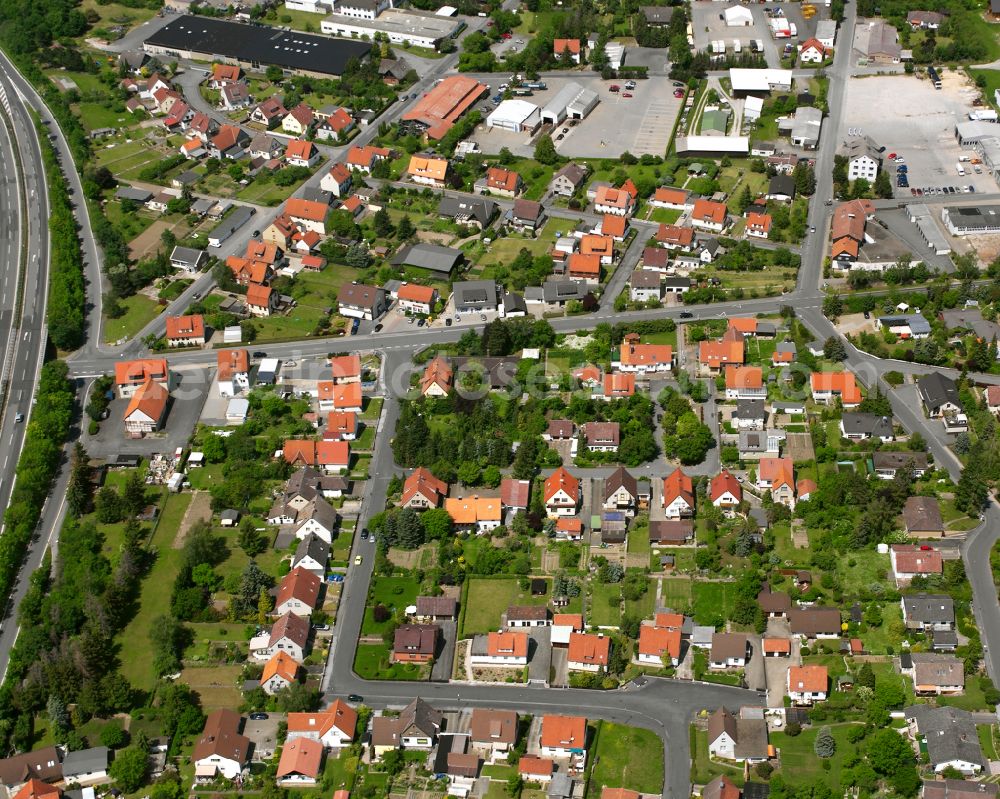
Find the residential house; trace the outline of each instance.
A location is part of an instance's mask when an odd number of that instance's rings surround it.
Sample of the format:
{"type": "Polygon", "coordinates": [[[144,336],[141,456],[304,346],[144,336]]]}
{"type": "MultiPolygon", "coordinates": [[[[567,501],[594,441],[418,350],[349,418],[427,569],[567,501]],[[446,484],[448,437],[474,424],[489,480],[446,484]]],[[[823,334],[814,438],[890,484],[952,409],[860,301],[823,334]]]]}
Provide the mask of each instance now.
{"type": "Polygon", "coordinates": [[[327,749],[339,750],[349,746],[355,739],[358,717],[357,711],[342,700],[337,699],[325,711],[311,712],[292,712],[287,714],[287,729],[286,742],[302,739],[309,739],[317,742],[327,749]]]}
{"type": "Polygon", "coordinates": [[[500,487],[502,508],[512,512],[527,511],[530,497],[531,481],[512,478],[502,478],[500,487]]]}
{"type": "Polygon", "coordinates": [[[764,399],[742,399],[737,401],[737,405],[732,415],[732,422],[738,430],[753,430],[760,431],[764,429],[767,414],[764,399]]]}
{"type": "Polygon", "coordinates": [[[588,174],[587,167],[570,162],[557,171],[550,182],[549,189],[552,194],[568,197],[573,196],[581,187],[588,174]]]}
{"type": "Polygon", "coordinates": [[[426,623],[444,621],[452,621],[456,619],[458,610],[458,601],[454,597],[442,596],[418,596],[415,601],[416,612],[414,616],[419,623],[426,623]]]}
{"type": "Polygon", "coordinates": [[[595,673],[600,672],[607,668],[610,655],[611,639],[601,634],[577,633],[570,633],[568,648],[567,663],[569,671],[578,671],[595,673]]]}
{"type": "Polygon", "coordinates": [[[204,345],[206,338],[204,317],[200,314],[186,316],[166,317],[165,321],[166,331],[165,336],[169,347],[198,346],[204,345]]]}
{"type": "Polygon", "coordinates": [[[699,343],[699,364],[702,371],[712,375],[719,374],[726,367],[732,365],[742,365],[744,361],[744,342],[740,340],[724,340],[722,341],[703,341],[699,343]]]}
{"type": "Polygon", "coordinates": [[[928,466],[927,452],[911,452],[877,451],[872,454],[872,464],[876,475],[881,479],[892,480],[900,469],[907,468],[916,479],[926,473],[928,466]]]}
{"type": "Polygon", "coordinates": [[[594,212],[600,214],[613,214],[621,216],[629,216],[634,213],[638,192],[631,180],[627,180],[620,188],[608,186],[602,186],[598,188],[594,201],[594,212]]]}
{"type": "Polygon", "coordinates": [[[273,695],[284,689],[289,688],[297,682],[301,664],[293,659],[289,654],[283,651],[278,651],[268,660],[263,669],[260,680],[260,686],[266,694],[273,695]]]}
{"type": "Polygon", "coordinates": [[[285,152],[285,160],[288,165],[310,168],[318,164],[322,157],[321,153],[311,141],[298,139],[294,139],[288,142],[285,152]]]}
{"type": "MultiPolygon", "coordinates": [[[[90,785],[107,781],[110,759],[109,747],[103,746],[98,746],[79,750],[67,751],[63,758],[62,766],[63,778],[66,784],[75,783],[79,785],[90,785]]],[[[59,799],[57,794],[53,799],[59,799]]]]}
{"type": "Polygon", "coordinates": [[[143,386],[150,380],[158,383],[169,389],[170,385],[170,374],[167,361],[163,359],[143,359],[141,360],[119,362],[115,363],[115,383],[120,397],[124,399],[130,398],[143,386]]]}
{"type": "Polygon", "coordinates": [[[515,171],[496,166],[492,166],[487,169],[486,175],[475,182],[474,189],[479,194],[491,194],[511,198],[516,197],[523,189],[523,182],[520,175],[515,171]]]}
{"type": "Polygon", "coordinates": [[[788,614],[791,608],[791,600],[789,595],[785,592],[773,592],[769,584],[765,584],[757,597],[757,601],[762,610],[768,618],[785,618],[788,614]]]}
{"type": "Polygon", "coordinates": [[[769,756],[767,725],[762,713],[744,716],[742,712],[738,718],[723,707],[719,707],[708,719],[708,750],[710,755],[727,760],[753,763],[766,761],[769,756]]]}
{"type": "Polygon", "coordinates": [[[881,154],[870,142],[867,138],[858,137],[850,140],[847,145],[848,173],[849,180],[865,179],[872,185],[878,174],[882,159],[881,154]]]}
{"type": "Polygon", "coordinates": [[[796,191],[794,178],[789,175],[783,175],[779,174],[771,178],[765,199],[781,202],[790,202],[794,199],[796,191]]]}
{"type": "Polygon", "coordinates": [[[913,496],[907,498],[902,513],[904,527],[908,536],[916,539],[939,538],[944,536],[944,526],[938,501],[935,497],[913,496]]]}
{"type": "Polygon", "coordinates": [[[250,142],[247,148],[247,152],[250,157],[254,159],[258,158],[267,161],[278,158],[285,149],[285,145],[278,139],[272,136],[265,134],[257,134],[250,142]]]}
{"type": "Polygon", "coordinates": [[[465,498],[457,497],[450,497],[445,499],[445,507],[457,529],[471,531],[481,534],[488,533],[500,526],[503,520],[501,503],[499,497],[485,497],[474,496],[465,498]]]}
{"type": "Polygon", "coordinates": [[[683,211],[688,210],[693,206],[693,200],[691,192],[686,189],[662,186],[657,188],[648,202],[650,206],[683,211]]]}
{"type": "Polygon", "coordinates": [[[761,367],[749,366],[740,366],[726,365],[725,370],[726,400],[742,400],[765,399],[767,395],[767,390],[763,383],[763,373],[761,367]]]}
{"type": "Polygon", "coordinates": [[[316,608],[319,601],[319,595],[322,584],[321,579],[311,572],[302,568],[294,568],[279,583],[274,613],[279,616],[288,613],[309,617],[316,608]]]}
{"type": "Polygon", "coordinates": [[[405,479],[401,500],[401,506],[420,510],[440,506],[442,499],[448,494],[448,484],[438,479],[427,469],[423,467],[418,467],[405,479]]]}
{"type": "Polygon", "coordinates": [[[757,238],[768,239],[772,223],[772,219],[771,215],[766,213],[748,212],[746,218],[745,232],[747,236],[757,238]]]}
{"type": "Polygon", "coordinates": [[[956,779],[930,780],[925,779],[922,783],[921,793],[922,799],[996,799],[1000,791],[1000,787],[995,783],[976,782],[956,779]]]}
{"type": "Polygon", "coordinates": [[[233,83],[225,86],[220,90],[220,96],[219,107],[225,111],[232,111],[242,109],[248,107],[252,101],[248,87],[243,83],[233,83]]]}
{"type": "Polygon", "coordinates": [[[669,629],[650,624],[643,624],[640,628],[636,659],[639,664],[660,668],[667,665],[677,666],[680,660],[681,652],[681,629],[669,629]]]}
{"type": "Polygon", "coordinates": [[[964,662],[953,655],[921,652],[915,652],[910,655],[911,668],[904,671],[913,680],[915,695],[920,696],[943,696],[960,694],[964,692],[965,679],[964,662]]]}
{"type": "Polygon", "coordinates": [[[826,665],[811,665],[793,666],[789,667],[786,681],[787,693],[793,705],[810,706],[819,701],[826,701],[828,694],[829,675],[826,665]]]}
{"type": "Polygon", "coordinates": [[[313,231],[324,237],[327,233],[325,225],[327,217],[330,212],[329,206],[325,203],[293,197],[288,200],[285,207],[285,213],[294,225],[301,231],[313,231]]]}
{"type": "Polygon", "coordinates": [[[126,435],[131,438],[137,438],[161,429],[163,425],[169,400],[169,390],[161,383],[149,378],[141,387],[132,394],[123,415],[123,421],[126,435]]]}
{"type": "Polygon", "coordinates": [[[371,321],[377,320],[386,312],[387,308],[385,293],[381,288],[355,283],[351,283],[342,287],[338,295],[338,310],[342,315],[371,321]]]}
{"type": "Polygon", "coordinates": [[[917,390],[927,416],[933,418],[940,418],[960,413],[962,409],[955,381],[939,372],[933,371],[917,380],[917,390]]]}
{"type": "Polygon", "coordinates": [[[649,522],[649,538],[651,546],[655,548],[664,547],[682,546],[691,544],[694,540],[694,528],[693,523],[690,519],[680,520],[653,521],[649,522]]]}
{"type": "Polygon", "coordinates": [[[967,776],[979,775],[984,769],[986,762],[979,738],[974,715],[968,711],[953,707],[937,707],[926,704],[905,707],[903,712],[913,736],[922,738],[926,748],[927,758],[935,773],[939,774],[952,768],[967,776]]]}
{"type": "Polygon", "coordinates": [[[553,760],[532,755],[525,755],[519,759],[518,766],[518,773],[524,782],[541,783],[546,784],[551,782],[554,774],[555,764],[553,760]]]}
{"type": "Polygon", "coordinates": [[[695,502],[692,479],[678,467],[663,480],[661,498],[661,503],[667,519],[691,518],[694,514],[695,502]]]}
{"type": "Polygon", "coordinates": [[[858,407],[861,401],[861,393],[856,384],[854,374],[848,371],[840,372],[813,372],[810,377],[812,399],[816,402],[830,404],[839,399],[845,409],[858,407]]]}
{"type": "Polygon", "coordinates": [[[467,198],[463,196],[442,196],[438,206],[438,215],[444,218],[453,220],[458,224],[470,226],[483,230],[489,226],[497,212],[498,205],[492,200],[481,198],[467,198]]]}
{"type": "Polygon", "coordinates": [[[601,264],[601,256],[594,254],[571,253],[566,260],[566,266],[569,277],[575,280],[579,280],[591,285],[596,285],[600,282],[601,264]]]}
{"type": "Polygon", "coordinates": [[[395,632],[391,660],[395,663],[405,663],[428,664],[435,658],[440,628],[436,625],[412,624],[399,625],[395,632]]]}
{"type": "Polygon", "coordinates": [[[568,516],[575,515],[579,504],[580,496],[579,481],[564,468],[559,466],[545,481],[543,500],[549,517],[568,516]]]}
{"type": "Polygon", "coordinates": [[[269,286],[256,283],[250,283],[247,288],[246,297],[246,306],[248,311],[252,316],[263,317],[269,316],[277,310],[279,298],[276,292],[269,286]]]}
{"type": "Polygon", "coordinates": [[[605,374],[603,382],[603,399],[608,400],[632,397],[635,393],[635,380],[636,376],[634,372],[618,373],[605,374]]]}
{"type": "Polygon", "coordinates": [[[604,480],[604,496],[602,506],[605,511],[620,511],[632,516],[638,504],[638,492],[636,479],[623,467],[619,467],[604,480]]]}
{"type": "Polygon", "coordinates": [[[224,160],[237,160],[243,157],[245,147],[249,142],[249,137],[241,128],[231,125],[222,125],[216,134],[209,140],[209,156],[224,160]]]}
{"type": "Polygon", "coordinates": [[[352,183],[352,179],[350,171],[344,163],[338,162],[332,166],[328,172],[321,179],[320,186],[323,190],[329,192],[336,197],[343,197],[348,193],[352,183]]]}
{"type": "Polygon", "coordinates": [[[366,174],[370,174],[375,164],[391,157],[391,150],[370,145],[360,146],[355,145],[350,148],[347,155],[346,162],[348,166],[351,170],[356,170],[366,174]]]}
{"type": "Polygon", "coordinates": [[[541,227],[545,219],[544,208],[539,202],[519,198],[514,200],[512,210],[508,213],[506,218],[512,227],[523,232],[532,234],[541,227]]]}
{"type": "Polygon", "coordinates": [[[39,793],[45,794],[43,786],[47,783],[60,783],[63,779],[60,754],[55,746],[49,745],[42,748],[17,754],[0,760],[0,784],[9,789],[16,789],[25,785],[39,783],[38,789],[39,793]]]}
{"type": "Polygon", "coordinates": [[[841,615],[839,609],[824,607],[811,607],[809,608],[793,608],[788,611],[789,625],[792,635],[807,639],[839,638],[841,634],[841,615]]]}
{"type": "Polygon", "coordinates": [[[582,52],[581,43],[579,39],[570,39],[556,38],[553,42],[553,54],[557,59],[568,58],[575,64],[580,64],[582,52]]]}
{"type": "Polygon", "coordinates": [[[494,710],[482,708],[473,708],[469,726],[470,734],[470,742],[473,747],[488,752],[488,756],[498,756],[509,752],[517,742],[518,716],[514,711],[506,710],[494,710]]]}
{"type": "Polygon", "coordinates": [[[543,757],[565,758],[575,755],[586,755],[587,743],[587,718],[578,716],[543,715],[541,723],[540,749],[543,757]]]}
{"type": "Polygon", "coordinates": [[[640,344],[633,338],[626,336],[626,340],[617,349],[612,351],[612,368],[618,371],[627,373],[632,372],[641,375],[656,373],[671,372],[673,360],[673,349],[671,345],[645,344],[640,344]]]}
{"type": "Polygon", "coordinates": [[[661,223],[655,235],[655,239],[661,247],[670,250],[693,250],[696,245],[696,238],[694,229],[690,227],[661,223]]]}
{"type": "Polygon", "coordinates": [[[191,757],[194,765],[196,781],[203,782],[211,781],[219,777],[233,781],[249,764],[251,740],[240,733],[241,717],[236,711],[229,709],[218,709],[209,714],[206,720],[202,735],[195,744],[191,757]]]}
{"type": "Polygon", "coordinates": [[[306,570],[321,578],[325,576],[330,554],[330,544],[315,534],[308,534],[299,541],[291,562],[292,569],[301,568],[306,570]]]}
{"type": "Polygon", "coordinates": [[[449,170],[449,163],[447,159],[421,155],[412,155],[407,170],[411,181],[418,184],[431,186],[437,188],[445,188],[449,170]]]}
{"type": "Polygon", "coordinates": [[[743,633],[714,633],[709,658],[709,668],[713,670],[723,670],[733,668],[744,668],[750,657],[750,643],[747,635],[743,633]]]}
{"type": "Polygon", "coordinates": [[[259,103],[249,114],[249,121],[260,125],[264,125],[268,130],[277,127],[285,117],[288,112],[277,98],[272,96],[259,103]]]}
{"type": "Polygon", "coordinates": [[[782,504],[794,509],[795,499],[794,467],[791,457],[778,458],[772,457],[765,457],[760,460],[757,479],[757,488],[770,491],[772,499],[775,503],[782,504]]]}
{"type": "Polygon", "coordinates": [[[725,204],[708,200],[699,199],[694,202],[690,215],[691,224],[695,227],[700,229],[718,233],[723,232],[728,225],[728,213],[725,204]]]}
{"type": "Polygon", "coordinates": [[[594,452],[617,452],[619,446],[620,436],[619,422],[589,422],[581,426],[588,450],[594,452]]]}
{"type": "Polygon", "coordinates": [[[709,487],[709,498],[713,505],[728,513],[732,513],[743,502],[742,488],[738,480],[728,470],[724,469],[719,474],[711,479],[709,487]]]}
{"type": "Polygon", "coordinates": [[[421,698],[417,697],[396,717],[379,716],[372,720],[371,745],[377,758],[381,757],[385,752],[393,749],[416,750],[431,750],[442,727],[443,715],[421,698]]]}
{"type": "Polygon", "coordinates": [[[630,299],[635,302],[661,301],[663,289],[661,276],[657,272],[645,269],[637,269],[629,276],[630,299]]]}
{"type": "Polygon", "coordinates": [[[943,560],[941,552],[930,547],[922,546],[894,544],[890,548],[890,560],[897,587],[905,587],[917,576],[939,575],[943,574],[943,560]]]}
{"type": "Polygon", "coordinates": [[[412,283],[403,283],[397,292],[398,307],[405,312],[425,315],[429,315],[433,310],[438,300],[438,293],[436,288],[412,283]]]}
{"type": "Polygon", "coordinates": [[[303,662],[308,642],[310,627],[308,617],[301,616],[291,613],[286,613],[274,622],[270,631],[261,634],[251,639],[249,643],[249,648],[251,656],[258,660],[266,661],[279,651],[284,651],[298,662],[303,662]]]}
{"type": "Polygon", "coordinates": [[[536,606],[509,606],[504,616],[506,627],[513,628],[551,626],[548,609],[543,605],[536,606]]]}
{"type": "Polygon", "coordinates": [[[453,370],[445,357],[438,354],[426,366],[420,381],[421,394],[425,396],[444,397],[451,391],[453,378],[453,370]]]}
{"type": "Polygon", "coordinates": [[[842,436],[852,441],[858,441],[876,438],[885,443],[889,443],[894,440],[893,417],[867,413],[855,412],[842,414],[840,426],[842,436]]]}
{"type": "Polygon", "coordinates": [[[495,668],[524,668],[528,662],[529,637],[527,633],[507,631],[503,632],[490,632],[486,635],[478,635],[474,636],[471,646],[469,658],[470,665],[474,667],[495,668]]]}
{"type": "Polygon", "coordinates": [[[903,596],[900,600],[903,614],[903,620],[906,628],[925,631],[953,629],[955,621],[954,604],[952,598],[946,595],[920,593],[920,594],[903,596]]]}
{"type": "Polygon", "coordinates": [[[826,47],[815,38],[809,38],[799,46],[799,59],[800,63],[822,63],[826,57],[827,51],[826,47]]]}
{"type": "Polygon", "coordinates": [[[321,774],[324,751],[323,744],[305,737],[290,741],[286,741],[282,748],[276,773],[276,779],[279,785],[295,787],[310,787],[316,785],[321,774]]]}

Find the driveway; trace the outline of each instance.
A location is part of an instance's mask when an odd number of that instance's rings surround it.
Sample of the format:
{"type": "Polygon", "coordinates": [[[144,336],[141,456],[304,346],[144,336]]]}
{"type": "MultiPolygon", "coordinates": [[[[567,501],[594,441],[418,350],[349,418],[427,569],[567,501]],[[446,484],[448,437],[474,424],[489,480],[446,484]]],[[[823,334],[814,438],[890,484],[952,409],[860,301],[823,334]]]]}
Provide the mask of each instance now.
{"type": "Polygon", "coordinates": [[[457,633],[457,623],[453,620],[439,621],[439,626],[441,630],[442,641],[440,654],[433,663],[430,677],[431,681],[446,682],[451,679],[454,659],[457,633]]]}
{"type": "Polygon", "coordinates": [[[751,658],[745,669],[745,680],[747,687],[753,690],[762,691],[766,689],[767,685],[764,660],[761,641],[761,637],[753,634],[747,636],[752,650],[751,658]]]}
{"type": "Polygon", "coordinates": [[[767,689],[767,707],[782,707],[787,683],[787,675],[789,667],[801,665],[801,659],[800,648],[793,643],[790,657],[778,657],[764,658],[767,689]]]}
{"type": "Polygon", "coordinates": [[[267,761],[273,756],[276,745],[276,738],[279,722],[283,720],[283,714],[269,713],[267,719],[261,720],[252,720],[248,718],[245,724],[243,732],[254,744],[252,759],[259,762],[267,761]]]}

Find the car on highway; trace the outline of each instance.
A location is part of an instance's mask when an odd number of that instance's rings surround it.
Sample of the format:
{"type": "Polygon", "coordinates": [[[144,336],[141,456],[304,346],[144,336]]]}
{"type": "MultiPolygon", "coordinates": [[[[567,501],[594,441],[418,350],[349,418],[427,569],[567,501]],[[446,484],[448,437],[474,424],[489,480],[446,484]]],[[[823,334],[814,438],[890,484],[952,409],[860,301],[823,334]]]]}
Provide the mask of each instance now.
{"type": "Polygon", "coordinates": [[[361,532],[361,539],[366,541],[369,537],[369,532],[367,528],[363,528],[361,532]]]}
{"type": "Polygon", "coordinates": [[[363,702],[363,697],[359,695],[355,694],[348,694],[348,700],[352,702],[363,702]]]}
{"type": "Polygon", "coordinates": [[[362,557],[361,555],[357,555],[354,559],[354,565],[359,567],[362,563],[362,557]]]}
{"type": "Polygon", "coordinates": [[[267,720],[269,717],[267,713],[261,712],[254,712],[249,714],[249,719],[254,721],[267,720]]]}
{"type": "Polygon", "coordinates": [[[815,233],[816,231],[816,227],[814,226],[810,226],[810,231],[811,233],[815,233]]]}
{"type": "Polygon", "coordinates": [[[19,412],[15,416],[15,422],[18,423],[22,423],[24,420],[24,414],[19,412]]]}
{"type": "Polygon", "coordinates": [[[693,318],[693,313],[689,311],[682,311],[679,315],[680,318],[693,318]]]}

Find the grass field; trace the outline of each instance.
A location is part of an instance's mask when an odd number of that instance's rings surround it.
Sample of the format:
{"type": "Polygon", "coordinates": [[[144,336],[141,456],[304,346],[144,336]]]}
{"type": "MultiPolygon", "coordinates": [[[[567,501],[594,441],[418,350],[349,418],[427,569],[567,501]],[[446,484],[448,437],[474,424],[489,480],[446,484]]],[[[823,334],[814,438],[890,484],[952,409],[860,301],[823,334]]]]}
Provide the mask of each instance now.
{"type": "Polygon", "coordinates": [[[652,616],[655,610],[656,598],[656,579],[649,579],[647,590],[640,599],[634,601],[630,600],[625,600],[625,612],[643,618],[648,618],[652,616]]]}
{"type": "Polygon", "coordinates": [[[383,644],[360,644],[357,650],[354,667],[357,674],[363,679],[373,680],[377,679],[388,680],[419,680],[426,679],[430,671],[429,667],[412,664],[394,664],[389,662],[390,652],[390,646],[383,644]]]}
{"type": "Polygon", "coordinates": [[[111,2],[106,4],[93,0],[84,0],[79,9],[85,13],[92,11],[97,13],[99,20],[93,27],[98,28],[110,25],[124,25],[128,27],[133,27],[152,18],[157,12],[152,8],[135,8],[111,2]]]}
{"type": "Polygon", "coordinates": [[[682,212],[676,209],[662,208],[652,208],[647,217],[649,221],[661,223],[670,225],[676,223],[682,212]]]}
{"type": "Polygon", "coordinates": [[[135,121],[134,117],[126,111],[116,112],[99,103],[93,102],[82,102],[76,105],[76,111],[84,125],[89,131],[101,128],[119,127],[126,126],[135,121]]]}
{"type": "Polygon", "coordinates": [[[505,579],[482,579],[470,578],[467,605],[461,636],[465,637],[475,634],[483,634],[499,629],[501,616],[510,605],[537,605],[546,604],[546,597],[532,597],[528,591],[522,591],[517,578],[505,579]]]}
{"type": "Polygon", "coordinates": [[[222,708],[238,707],[242,701],[242,694],[239,688],[239,680],[243,666],[238,665],[222,665],[207,667],[185,668],[181,673],[180,681],[186,683],[200,695],[202,705],[206,712],[222,708]]]}
{"type": "Polygon", "coordinates": [[[697,624],[711,624],[719,618],[728,618],[734,599],[735,584],[721,583],[695,582],[692,586],[694,617],[697,624]]]}
{"type": "Polygon", "coordinates": [[[692,602],[692,581],[685,578],[662,578],[661,583],[661,597],[663,605],[679,611],[689,607],[692,602]]]}
{"type": "Polygon", "coordinates": [[[150,690],[156,682],[152,667],[153,655],[149,633],[158,617],[168,612],[173,584],[179,568],[181,550],[173,548],[172,543],[191,498],[192,494],[168,494],[163,504],[158,525],[150,543],[151,550],[156,553],[156,560],[141,585],[138,611],[119,637],[121,642],[127,642],[127,657],[122,658],[121,673],[133,685],[142,690],[150,690]]]}
{"type": "Polygon", "coordinates": [[[663,786],[663,747],[659,738],[652,731],[604,722],[601,726],[593,752],[593,767],[589,786],[588,797],[599,797],[604,787],[624,787],[646,794],[660,794],[663,786]]]}
{"type": "Polygon", "coordinates": [[[829,759],[830,770],[823,769],[823,761],[814,754],[814,741],[822,727],[818,725],[803,730],[798,736],[790,737],[782,732],[771,732],[769,741],[780,750],[781,771],[786,775],[793,775],[797,784],[811,784],[820,780],[832,784],[838,784],[843,761],[847,753],[855,751],[856,747],[847,741],[847,732],[851,723],[828,725],[837,744],[836,751],[833,757],[829,759]]]}
{"type": "Polygon", "coordinates": [[[390,577],[378,576],[373,582],[370,599],[365,611],[362,629],[362,635],[380,635],[390,622],[379,623],[374,620],[372,612],[375,605],[381,604],[393,612],[399,611],[414,603],[419,587],[415,580],[408,576],[394,576],[390,577]]]}
{"type": "Polygon", "coordinates": [[[602,583],[594,581],[591,585],[591,600],[589,604],[589,622],[598,626],[618,626],[621,621],[621,583],[602,583]]]}
{"type": "Polygon", "coordinates": [[[516,258],[522,248],[528,249],[535,256],[549,252],[553,246],[556,238],[556,232],[567,233],[575,227],[573,220],[558,218],[550,218],[536,238],[524,238],[516,236],[510,236],[498,239],[492,243],[482,260],[484,264],[496,263],[501,264],[509,264],[516,258]]]}
{"type": "Polygon", "coordinates": [[[118,302],[125,308],[125,314],[115,319],[104,319],[104,338],[106,342],[112,343],[122,338],[131,338],[160,314],[160,306],[154,301],[143,295],[134,295],[118,302]]]}

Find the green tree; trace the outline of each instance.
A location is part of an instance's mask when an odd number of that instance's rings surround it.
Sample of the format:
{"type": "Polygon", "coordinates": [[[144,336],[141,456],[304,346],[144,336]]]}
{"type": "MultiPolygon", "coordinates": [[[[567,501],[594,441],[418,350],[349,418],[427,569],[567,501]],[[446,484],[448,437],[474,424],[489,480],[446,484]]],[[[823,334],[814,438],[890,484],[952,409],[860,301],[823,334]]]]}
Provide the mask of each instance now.
{"type": "Polygon", "coordinates": [[[890,776],[907,765],[913,763],[913,752],[906,740],[893,729],[882,729],[870,736],[867,742],[866,755],[869,763],[875,772],[883,776],[890,776]]]}
{"type": "Polygon", "coordinates": [[[833,736],[829,727],[823,727],[819,732],[814,742],[814,752],[818,758],[829,759],[836,753],[836,741],[833,736]]]}
{"type": "Polygon", "coordinates": [[[402,241],[408,240],[414,236],[416,231],[408,215],[403,215],[400,219],[397,228],[397,236],[402,241]]]}
{"type": "Polygon", "coordinates": [[[874,190],[876,197],[884,199],[891,199],[893,196],[893,188],[887,169],[880,169],[874,184],[874,190]]]}
{"type": "Polygon", "coordinates": [[[386,209],[382,206],[376,213],[373,218],[373,224],[376,235],[381,238],[387,238],[393,236],[394,228],[391,219],[386,209]]]}
{"type": "Polygon", "coordinates": [[[109,769],[109,775],[115,782],[117,787],[124,793],[132,793],[138,790],[144,783],[146,778],[148,765],[148,753],[137,746],[131,746],[117,753],[109,769]]]}
{"type": "Polygon", "coordinates": [[[534,156],[535,160],[544,165],[553,165],[559,161],[559,157],[552,139],[550,135],[546,134],[541,137],[536,144],[534,151],[534,156]]]}
{"type": "Polygon", "coordinates": [[[255,525],[251,519],[245,518],[241,523],[237,539],[238,546],[251,558],[263,553],[267,548],[267,541],[265,537],[257,531],[255,525]]]}
{"type": "Polygon", "coordinates": [[[840,337],[836,335],[831,335],[824,343],[824,357],[830,360],[837,361],[843,361],[846,357],[846,349],[840,337]]]}

